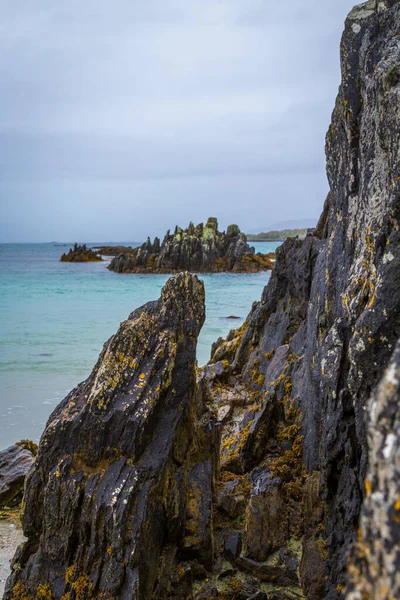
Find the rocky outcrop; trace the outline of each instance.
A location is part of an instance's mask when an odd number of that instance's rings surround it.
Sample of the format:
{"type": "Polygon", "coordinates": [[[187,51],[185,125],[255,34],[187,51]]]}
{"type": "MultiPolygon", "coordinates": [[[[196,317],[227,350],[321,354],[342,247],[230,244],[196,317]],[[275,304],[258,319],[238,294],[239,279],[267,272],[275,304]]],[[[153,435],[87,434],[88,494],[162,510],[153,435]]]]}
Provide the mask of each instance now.
{"type": "Polygon", "coordinates": [[[35,446],[33,443],[27,444],[25,440],[0,452],[0,508],[17,505],[21,502],[24,488],[25,478],[34,460],[35,452],[35,446]]]}
{"type": "Polygon", "coordinates": [[[135,249],[131,252],[124,252],[113,259],[108,268],[113,271],[120,273],[175,273],[184,270],[207,273],[222,272],[254,272],[273,269],[273,255],[256,254],[253,248],[248,246],[246,236],[241,232],[237,225],[230,225],[226,232],[218,232],[218,224],[216,218],[210,218],[204,227],[202,223],[195,227],[191,222],[186,230],[176,227],[174,234],[167,233],[162,244],[157,236],[152,244],[149,238],[141,247],[135,249]]]}
{"type": "Polygon", "coordinates": [[[346,563],[357,535],[361,505],[372,484],[376,492],[366,503],[362,530],[363,576],[358,577],[360,558],[353,558],[353,598],[390,598],[398,583],[393,571],[400,537],[396,525],[396,465],[380,466],[381,479],[377,479],[377,456],[385,463],[397,445],[396,421],[385,422],[388,447],[382,454],[383,437],[368,420],[369,398],[384,372],[400,334],[400,290],[398,283],[400,265],[399,198],[400,170],[398,144],[400,137],[398,106],[400,86],[393,74],[399,61],[400,6],[396,3],[370,2],[354,9],[348,18],[342,42],[342,82],[327,139],[327,169],[331,190],[315,233],[303,241],[289,239],[277,252],[276,266],[260,303],[256,304],[243,327],[214,345],[212,361],[204,373],[209,395],[223,421],[221,466],[245,477],[252,487],[242,526],[236,522],[230,525],[251,539],[245,551],[252,560],[274,560],[275,544],[295,550],[300,585],[307,599],[338,599],[346,589],[346,563]],[[368,427],[372,437],[380,435],[380,443],[372,442],[370,456],[375,464],[373,485],[367,475],[368,453],[368,427]],[[252,482],[261,468],[265,469],[264,484],[252,482]],[[274,523],[270,497],[282,516],[274,523]],[[297,529],[282,529],[289,508],[288,524],[298,523],[297,529]],[[380,526],[383,530],[379,536],[373,537],[380,526]],[[377,520],[367,526],[372,514],[377,520]],[[383,518],[386,508],[391,516],[383,518]]]}
{"type": "Polygon", "coordinates": [[[400,262],[399,199],[400,195],[399,112],[400,3],[370,1],[351,11],[342,40],[342,82],[326,141],[329,191],[317,229],[303,240],[289,238],[277,252],[276,265],[260,302],[255,302],[245,324],[214,344],[209,364],[195,373],[195,341],[204,317],[203,289],[195,277],[184,273],[166,283],[161,300],[137,310],[106,345],[92,375],[66,398],[49,420],[38,455],[27,481],[24,526],[28,541],[16,555],[5,598],[50,598],[68,600],[94,597],[149,600],[251,599],[284,600],[395,599],[399,594],[399,347],[395,350],[400,334],[400,262]]]}
{"type": "Polygon", "coordinates": [[[102,246],[95,247],[92,249],[96,251],[102,256],[116,256],[123,253],[128,253],[133,251],[133,248],[130,246],[123,246],[119,245],[115,246],[111,245],[106,245],[102,246]]]}
{"type": "Polygon", "coordinates": [[[195,354],[197,337],[205,317],[203,284],[193,275],[183,273],[168,281],[163,289],[161,299],[136,310],[105,345],[96,366],[88,379],[73,390],[51,415],[42,438],[37,458],[27,480],[23,526],[27,541],[14,557],[14,572],[7,584],[5,598],[82,598],[135,599],[165,597],[165,583],[170,580],[178,562],[189,558],[197,564],[200,571],[211,566],[213,549],[211,528],[213,483],[215,468],[216,430],[195,388],[195,354]]]}
{"type": "Polygon", "coordinates": [[[60,259],[61,262],[99,262],[103,260],[101,256],[96,252],[89,248],[87,248],[86,244],[80,244],[75,243],[73,247],[68,252],[63,254],[60,259]]]}

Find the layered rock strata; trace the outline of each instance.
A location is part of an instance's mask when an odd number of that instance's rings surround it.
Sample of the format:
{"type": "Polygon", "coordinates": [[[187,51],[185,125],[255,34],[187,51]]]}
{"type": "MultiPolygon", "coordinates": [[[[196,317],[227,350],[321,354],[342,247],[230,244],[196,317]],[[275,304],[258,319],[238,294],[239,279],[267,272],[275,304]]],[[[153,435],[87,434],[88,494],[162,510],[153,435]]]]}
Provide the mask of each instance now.
{"type": "Polygon", "coordinates": [[[144,245],[129,252],[124,252],[113,259],[108,268],[113,271],[120,273],[175,273],[184,270],[207,273],[222,272],[254,272],[273,269],[273,255],[256,254],[253,247],[248,246],[246,236],[241,232],[237,225],[230,225],[226,232],[218,232],[218,221],[214,218],[210,218],[204,227],[202,223],[195,227],[191,222],[186,230],[176,227],[174,234],[167,233],[162,243],[157,237],[152,244],[149,237],[144,245]]]}

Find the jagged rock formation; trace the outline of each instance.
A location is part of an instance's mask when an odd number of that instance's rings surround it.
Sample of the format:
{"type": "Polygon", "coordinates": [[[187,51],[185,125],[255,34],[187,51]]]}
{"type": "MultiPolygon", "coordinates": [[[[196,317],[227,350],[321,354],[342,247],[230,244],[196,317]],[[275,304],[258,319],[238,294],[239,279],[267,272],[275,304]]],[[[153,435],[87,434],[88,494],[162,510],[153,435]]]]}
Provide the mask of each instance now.
{"type": "Polygon", "coordinates": [[[400,136],[398,106],[400,77],[394,77],[399,61],[400,8],[397,2],[369,2],[354,9],[347,20],[342,43],[342,82],[327,139],[327,170],[331,189],[315,234],[303,241],[289,240],[278,250],[276,265],[260,304],[255,305],[244,327],[214,345],[212,362],[204,376],[217,409],[226,422],[222,434],[222,467],[246,477],[252,487],[242,523],[230,525],[249,537],[246,553],[252,559],[272,560],[278,546],[296,547],[301,587],[307,599],[338,599],[346,589],[346,563],[356,536],[362,500],[374,484],[375,495],[366,502],[361,534],[363,559],[357,555],[352,572],[353,598],[395,598],[399,583],[393,569],[398,567],[399,528],[397,464],[378,468],[377,458],[386,463],[398,442],[393,406],[398,398],[397,390],[392,388],[391,404],[381,414],[380,430],[374,431],[378,415],[370,423],[373,484],[366,477],[368,457],[367,431],[369,398],[382,375],[400,335],[399,220],[400,165],[398,147],[400,136]],[[260,511],[268,531],[268,544],[252,525],[249,516],[254,514],[253,496],[265,495],[263,484],[253,480],[266,467],[271,487],[260,511]],[[281,515],[271,534],[271,499],[281,515]],[[298,531],[289,531],[295,514],[299,524],[298,531]],[[287,526],[281,531],[287,510],[291,511],[287,526]],[[388,445],[382,454],[383,435],[388,445]],[[367,525],[372,514],[377,520],[367,525]]]}
{"type": "Polygon", "coordinates": [[[17,553],[5,600],[40,598],[80,599],[94,597],[147,600],[220,598],[226,600],[337,600],[345,595],[351,600],[394,600],[399,594],[400,485],[399,470],[399,348],[394,352],[400,333],[400,262],[399,199],[400,195],[399,122],[400,4],[393,2],[368,2],[354,9],[347,19],[342,44],[342,82],[327,139],[327,171],[331,190],[314,234],[302,240],[288,239],[278,251],[276,265],[260,302],[254,304],[245,324],[214,344],[210,363],[194,377],[195,341],[204,316],[203,291],[195,276],[181,275],[167,283],[162,299],[135,312],[106,346],[91,377],[72,392],[49,419],[36,462],[27,481],[24,526],[29,541],[17,553]]]}
{"type": "Polygon", "coordinates": [[[233,272],[254,272],[273,269],[273,255],[256,254],[253,248],[248,246],[246,236],[242,233],[237,225],[230,225],[225,233],[219,232],[217,219],[209,218],[205,226],[201,223],[195,227],[191,222],[186,230],[176,227],[174,234],[167,233],[162,243],[157,236],[152,244],[149,237],[141,247],[135,249],[131,252],[125,252],[113,259],[108,268],[113,271],[120,273],[175,273],[184,270],[208,273],[232,271],[233,272]]]}
{"type": "Polygon", "coordinates": [[[7,585],[5,598],[120,599],[139,599],[152,597],[163,598],[165,584],[177,559],[187,557],[197,561],[199,571],[209,568],[212,560],[211,503],[214,468],[214,427],[195,389],[195,353],[197,337],[205,317],[204,288],[194,275],[183,273],[167,281],[159,301],[149,303],[134,312],[106,344],[90,377],[71,392],[52,414],[42,437],[37,458],[27,480],[23,521],[24,533],[29,539],[14,557],[14,571],[7,585]]]}
{"type": "Polygon", "coordinates": [[[75,243],[73,248],[70,249],[68,253],[64,253],[59,260],[62,262],[99,262],[103,260],[101,256],[96,252],[91,249],[87,248],[86,244],[80,244],[75,243]]]}
{"type": "Polygon", "coordinates": [[[0,508],[7,506],[14,506],[20,503],[23,494],[25,478],[34,460],[35,452],[35,445],[31,442],[30,444],[25,441],[22,441],[0,452],[0,508]]]}

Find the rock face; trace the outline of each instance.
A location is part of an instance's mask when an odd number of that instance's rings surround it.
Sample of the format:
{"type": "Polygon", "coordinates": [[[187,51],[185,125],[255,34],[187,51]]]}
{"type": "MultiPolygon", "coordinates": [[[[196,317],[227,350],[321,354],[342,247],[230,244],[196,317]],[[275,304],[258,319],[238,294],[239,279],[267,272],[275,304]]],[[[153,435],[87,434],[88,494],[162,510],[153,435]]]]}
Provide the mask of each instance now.
{"type": "Polygon", "coordinates": [[[17,504],[21,501],[24,488],[25,478],[34,460],[34,454],[21,443],[23,445],[14,445],[0,452],[0,508],[7,506],[12,506],[17,504]]]}
{"type": "MultiPolygon", "coordinates": [[[[346,562],[356,538],[360,512],[365,493],[376,491],[365,502],[361,532],[363,559],[358,552],[352,562],[353,598],[395,598],[398,594],[398,550],[400,535],[398,527],[398,463],[386,464],[398,446],[398,430],[392,413],[399,398],[395,384],[381,414],[368,423],[368,400],[387,366],[400,334],[400,242],[399,221],[400,167],[398,145],[400,137],[399,112],[400,77],[395,77],[400,59],[400,7],[398,3],[369,2],[353,10],[347,21],[342,43],[342,82],[326,141],[327,169],[331,190],[315,233],[303,241],[289,240],[278,250],[276,265],[260,303],[255,305],[244,327],[214,345],[212,361],[204,373],[209,396],[223,421],[221,467],[245,477],[252,486],[243,524],[245,553],[253,560],[273,560],[276,546],[295,550],[293,558],[299,562],[299,583],[307,599],[338,599],[346,588],[346,562]],[[254,480],[253,472],[266,467],[267,484],[254,480]],[[369,427],[371,473],[367,479],[369,427]],[[274,523],[273,507],[279,507],[280,518],[274,523]]],[[[379,400],[383,405],[385,392],[381,389],[379,400]]]]}
{"type": "Polygon", "coordinates": [[[69,250],[68,254],[63,254],[60,260],[62,262],[99,262],[103,260],[101,256],[96,252],[91,249],[87,248],[85,244],[80,245],[75,243],[73,248],[69,250]]]}
{"type": "Polygon", "coordinates": [[[398,343],[394,354],[382,380],[368,407],[370,416],[368,441],[369,447],[369,467],[366,482],[366,498],[363,506],[360,527],[354,553],[349,567],[350,577],[347,599],[356,600],[400,597],[400,554],[399,550],[400,534],[400,412],[399,408],[400,390],[400,343],[398,343]]]}
{"type": "Polygon", "coordinates": [[[136,311],[107,344],[90,378],[73,391],[50,417],[36,461],[27,480],[24,529],[29,541],[17,553],[5,600],[109,598],[151,600],[220,598],[226,600],[336,600],[393,599],[399,597],[400,485],[399,447],[400,325],[400,237],[399,224],[400,172],[399,145],[400,43],[400,4],[393,2],[368,2],[354,9],[347,20],[342,43],[342,81],[326,143],[330,189],[317,229],[303,240],[288,239],[278,251],[276,265],[260,302],[254,304],[245,324],[214,344],[210,363],[195,375],[195,341],[204,317],[203,289],[194,276],[182,274],[166,283],[161,300],[136,311]]]}
{"type": "Polygon", "coordinates": [[[146,243],[130,252],[124,252],[112,260],[108,268],[113,271],[120,273],[174,273],[185,270],[208,273],[232,271],[233,272],[254,272],[273,269],[273,255],[255,254],[254,249],[249,247],[245,236],[236,225],[230,225],[225,233],[218,232],[218,224],[216,218],[210,218],[205,226],[201,223],[195,227],[191,222],[185,231],[177,226],[173,235],[168,231],[162,243],[157,237],[152,244],[149,237],[146,243]]]}
{"type": "Polygon", "coordinates": [[[71,392],[52,414],[42,437],[38,455],[27,481],[23,527],[28,540],[14,557],[14,572],[7,584],[5,598],[79,598],[138,599],[165,596],[164,585],[178,559],[188,557],[209,568],[212,560],[211,501],[215,463],[213,449],[218,447],[214,440],[214,427],[195,389],[195,354],[197,337],[204,320],[204,288],[195,276],[184,273],[168,281],[158,302],[152,302],[135,311],[106,344],[90,377],[71,392]]]}

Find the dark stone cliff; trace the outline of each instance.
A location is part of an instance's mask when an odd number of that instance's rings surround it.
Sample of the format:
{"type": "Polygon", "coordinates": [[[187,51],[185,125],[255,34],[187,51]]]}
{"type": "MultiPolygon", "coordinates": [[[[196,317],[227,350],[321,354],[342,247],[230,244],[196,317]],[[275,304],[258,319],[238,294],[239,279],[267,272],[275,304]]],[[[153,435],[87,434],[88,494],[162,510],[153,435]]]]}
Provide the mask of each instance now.
{"type": "Polygon", "coordinates": [[[167,233],[162,243],[157,237],[152,244],[150,239],[140,247],[129,252],[125,252],[115,257],[111,262],[108,268],[113,271],[120,273],[176,273],[184,270],[207,273],[222,272],[254,272],[273,269],[272,255],[257,254],[247,243],[246,235],[242,233],[237,225],[230,225],[225,233],[218,231],[218,221],[214,218],[209,218],[205,226],[201,223],[195,227],[191,222],[186,230],[176,227],[174,234],[167,233]]]}
{"type": "Polygon", "coordinates": [[[396,599],[400,592],[399,349],[395,347],[400,336],[400,211],[399,99],[400,89],[400,3],[370,1],[354,9],[347,19],[341,47],[342,81],[326,143],[330,191],[315,233],[304,240],[289,239],[278,251],[275,269],[259,303],[255,302],[244,326],[214,344],[210,363],[195,374],[195,344],[204,316],[203,288],[196,278],[184,273],[166,283],[161,300],[135,311],[105,347],[91,376],[69,395],[50,418],[26,485],[24,527],[28,540],[15,558],[5,600],[113,598],[143,600],[220,598],[226,600],[333,600],[396,599]]]}

